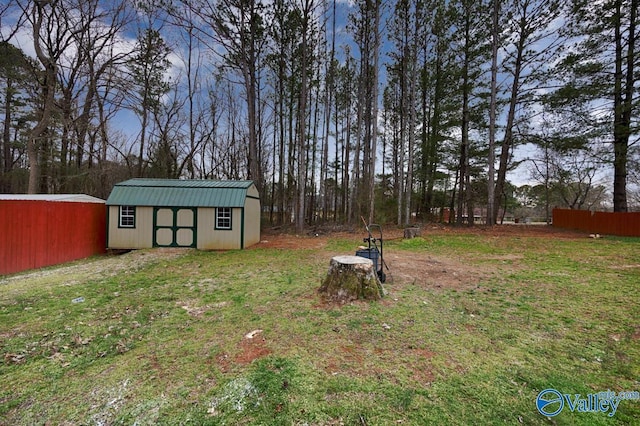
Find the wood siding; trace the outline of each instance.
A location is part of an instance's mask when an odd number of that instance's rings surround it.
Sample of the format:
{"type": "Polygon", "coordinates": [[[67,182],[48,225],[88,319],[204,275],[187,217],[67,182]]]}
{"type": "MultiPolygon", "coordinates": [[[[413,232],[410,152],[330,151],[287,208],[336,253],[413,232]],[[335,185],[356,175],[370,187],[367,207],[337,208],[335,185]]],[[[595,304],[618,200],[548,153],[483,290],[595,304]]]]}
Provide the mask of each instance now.
{"type": "Polygon", "coordinates": [[[260,242],[261,234],[261,225],[260,221],[261,213],[260,201],[257,197],[257,189],[256,192],[256,198],[247,198],[246,200],[244,216],[245,216],[244,241],[244,247],[248,247],[260,242]]]}
{"type": "Polygon", "coordinates": [[[216,217],[215,208],[198,208],[198,221],[197,248],[207,250],[216,250],[241,249],[242,215],[242,209],[238,208],[232,209],[232,230],[221,230],[215,229],[215,223],[216,217]]]}
{"type": "Polygon", "coordinates": [[[108,206],[108,247],[112,249],[138,249],[151,248],[153,245],[153,207],[136,207],[135,228],[119,228],[119,206],[108,206]]]}

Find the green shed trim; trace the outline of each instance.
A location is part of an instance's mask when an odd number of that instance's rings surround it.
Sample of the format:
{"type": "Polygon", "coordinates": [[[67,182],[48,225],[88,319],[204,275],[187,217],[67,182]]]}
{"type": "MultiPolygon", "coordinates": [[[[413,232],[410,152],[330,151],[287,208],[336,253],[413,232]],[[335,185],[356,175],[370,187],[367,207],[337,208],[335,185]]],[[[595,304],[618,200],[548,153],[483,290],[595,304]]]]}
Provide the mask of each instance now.
{"type": "Polygon", "coordinates": [[[107,248],[109,248],[110,247],[109,242],[109,238],[110,234],[109,230],[110,224],[110,209],[108,208],[106,208],[106,217],[105,230],[106,236],[105,243],[107,248]]]}
{"type": "Polygon", "coordinates": [[[242,249],[246,248],[244,246],[245,224],[245,209],[241,207],[241,223],[240,242],[240,248],[242,249]]]}

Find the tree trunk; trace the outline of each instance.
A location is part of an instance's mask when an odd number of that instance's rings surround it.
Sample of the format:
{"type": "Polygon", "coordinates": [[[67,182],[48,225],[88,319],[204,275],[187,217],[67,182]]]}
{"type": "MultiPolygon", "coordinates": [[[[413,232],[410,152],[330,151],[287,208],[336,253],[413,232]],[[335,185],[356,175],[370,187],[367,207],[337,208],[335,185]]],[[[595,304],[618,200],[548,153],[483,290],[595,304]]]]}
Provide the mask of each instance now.
{"type": "MultiPolygon", "coordinates": [[[[523,58],[527,35],[526,30],[527,23],[525,18],[521,18],[519,30],[516,57],[513,74],[513,80],[512,84],[504,139],[501,145],[501,149],[498,173],[495,189],[494,206],[499,206],[503,201],[504,191],[506,183],[506,175],[509,161],[510,153],[513,143],[513,129],[520,87],[520,80],[523,63],[523,58]]],[[[493,213],[493,223],[497,223],[498,208],[493,213]]]]}
{"type": "MultiPolygon", "coordinates": [[[[10,75],[6,80],[5,99],[5,108],[4,112],[5,114],[3,128],[3,142],[2,159],[0,159],[0,172],[6,173],[10,172],[12,168],[11,147],[11,126],[13,102],[13,94],[12,79],[10,75]]],[[[8,187],[6,188],[0,188],[2,192],[8,191],[8,187]]]]}
{"type": "MultiPolygon", "coordinates": [[[[462,133],[462,149],[460,161],[461,170],[460,187],[460,199],[462,202],[464,192],[464,199],[467,209],[467,226],[473,226],[474,220],[471,186],[470,181],[470,143],[469,139],[470,115],[470,109],[469,105],[471,88],[469,75],[470,49],[471,39],[470,41],[471,24],[469,15],[466,15],[464,29],[465,37],[463,73],[463,78],[462,133]]],[[[462,211],[462,204],[459,204],[459,210],[462,211]]]]}
{"type": "Polygon", "coordinates": [[[41,139],[47,129],[55,104],[55,96],[56,74],[57,66],[54,59],[49,56],[44,52],[40,39],[40,33],[44,17],[43,5],[39,2],[35,2],[33,8],[33,29],[34,47],[38,59],[45,69],[42,99],[42,108],[40,116],[37,123],[32,130],[27,141],[27,152],[29,159],[29,170],[28,193],[33,194],[38,193],[40,188],[40,167],[38,155],[41,139]]]}
{"type": "MultiPolygon", "coordinates": [[[[332,11],[332,30],[331,51],[326,69],[325,88],[325,97],[324,101],[325,113],[324,132],[321,163],[320,170],[320,193],[322,205],[322,220],[326,222],[328,211],[328,191],[327,187],[328,173],[329,168],[328,163],[329,156],[328,152],[330,128],[334,86],[335,82],[335,65],[334,61],[335,55],[335,49],[336,9],[336,0],[333,0],[332,11]]],[[[334,218],[337,214],[337,205],[334,204],[334,218]]],[[[336,174],[334,185],[337,187],[338,178],[336,174]]],[[[334,137],[338,137],[337,131],[334,137]]]]}
{"type": "Polygon", "coordinates": [[[380,2],[375,0],[374,44],[373,49],[373,64],[372,93],[371,98],[372,105],[371,118],[371,144],[369,172],[370,172],[369,205],[369,223],[374,223],[375,197],[375,169],[377,145],[378,107],[378,75],[380,39],[379,23],[380,19],[380,2]]]}
{"type": "MultiPolygon", "coordinates": [[[[459,163],[459,180],[460,182],[458,196],[458,201],[457,224],[462,226],[463,218],[463,204],[467,201],[467,209],[471,208],[468,203],[470,197],[468,195],[470,191],[469,180],[469,133],[469,123],[470,119],[469,108],[469,35],[470,25],[468,17],[465,21],[464,36],[465,43],[463,64],[462,71],[462,121],[461,144],[459,163]]],[[[467,211],[467,224],[472,225],[473,218],[467,211]]]]}
{"type": "Polygon", "coordinates": [[[489,111],[489,143],[488,166],[488,195],[487,218],[487,225],[491,226],[495,224],[496,213],[494,212],[495,208],[495,129],[496,125],[497,95],[497,61],[499,38],[498,18],[499,12],[499,4],[498,0],[494,0],[492,15],[492,51],[491,74],[490,102],[489,111]]]}
{"type": "Polygon", "coordinates": [[[414,238],[419,237],[421,236],[421,232],[420,228],[416,227],[409,227],[404,229],[404,239],[410,239],[414,238]]]}
{"type": "Polygon", "coordinates": [[[297,233],[302,233],[304,229],[306,182],[305,176],[306,166],[305,162],[306,146],[306,124],[307,102],[308,79],[307,72],[307,41],[308,23],[311,3],[307,0],[303,13],[302,40],[301,53],[302,51],[301,66],[301,77],[297,120],[298,130],[297,181],[296,224],[295,228],[297,233]]]}
{"type": "Polygon", "coordinates": [[[613,203],[615,212],[626,212],[628,208],[627,203],[627,193],[626,189],[628,150],[632,112],[634,85],[634,63],[635,29],[637,16],[638,0],[632,0],[631,5],[628,40],[628,48],[626,58],[623,53],[623,36],[621,31],[622,21],[622,0],[616,1],[615,42],[614,107],[614,176],[613,203]],[[623,64],[626,60],[626,70],[623,83],[623,64]]]}

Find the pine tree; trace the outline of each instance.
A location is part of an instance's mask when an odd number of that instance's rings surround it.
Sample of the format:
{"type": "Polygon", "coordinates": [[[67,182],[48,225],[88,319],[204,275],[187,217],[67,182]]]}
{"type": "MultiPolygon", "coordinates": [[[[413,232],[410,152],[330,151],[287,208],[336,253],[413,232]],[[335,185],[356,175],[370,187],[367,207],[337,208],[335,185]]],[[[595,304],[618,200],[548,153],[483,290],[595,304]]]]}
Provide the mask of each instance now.
{"type": "Polygon", "coordinates": [[[504,9],[506,21],[509,31],[505,33],[506,38],[503,42],[506,56],[502,63],[503,71],[507,73],[509,80],[506,119],[499,158],[495,189],[495,199],[493,207],[494,220],[491,222],[496,224],[499,207],[506,198],[506,178],[516,140],[516,131],[518,123],[518,111],[533,111],[529,108],[523,108],[532,104],[534,91],[531,89],[549,76],[539,71],[545,70],[546,65],[557,47],[557,32],[553,25],[561,15],[560,4],[558,0],[512,0],[506,4],[504,9]]]}
{"type": "Polygon", "coordinates": [[[638,118],[638,102],[634,97],[637,92],[640,75],[637,71],[638,57],[638,42],[637,25],[639,0],[609,0],[601,2],[591,2],[584,0],[574,0],[571,5],[571,13],[564,33],[574,41],[567,50],[567,54],[557,69],[558,74],[563,77],[563,87],[550,98],[553,106],[569,109],[582,105],[592,109],[591,125],[603,129],[609,133],[612,144],[614,177],[613,188],[613,203],[614,211],[627,212],[627,178],[631,135],[638,135],[638,127],[634,124],[638,118]],[[602,104],[607,105],[603,110],[602,104]]]}
{"type": "Polygon", "coordinates": [[[354,220],[355,215],[364,214],[367,209],[370,222],[374,215],[373,195],[375,178],[375,170],[377,127],[378,93],[378,69],[379,61],[381,0],[358,0],[356,4],[356,10],[350,16],[350,20],[356,42],[360,55],[358,86],[356,128],[356,144],[354,153],[353,172],[353,182],[352,204],[356,210],[351,209],[351,216],[347,218],[348,222],[354,220]]]}
{"type": "Polygon", "coordinates": [[[164,75],[170,65],[167,58],[170,51],[166,43],[158,30],[151,28],[147,28],[139,33],[134,55],[129,63],[129,67],[132,78],[133,90],[135,94],[133,101],[132,108],[139,118],[141,123],[141,129],[139,139],[139,151],[136,169],[136,176],[142,177],[144,172],[145,152],[149,130],[152,121],[153,115],[158,113],[162,96],[169,92],[169,85],[165,80],[164,75]]]}
{"type": "Polygon", "coordinates": [[[16,136],[25,131],[23,127],[27,121],[28,112],[25,108],[30,99],[29,92],[36,91],[31,87],[33,79],[30,77],[37,68],[36,64],[20,49],[7,42],[0,42],[0,98],[2,102],[2,110],[3,120],[2,137],[0,145],[0,192],[10,193],[24,191],[24,189],[13,186],[11,176],[16,163],[24,150],[20,148],[20,143],[16,136]]]}
{"type": "Polygon", "coordinates": [[[472,226],[474,216],[473,193],[471,181],[472,170],[470,165],[472,153],[471,144],[471,134],[475,123],[475,129],[478,133],[485,123],[478,123],[479,114],[474,113],[482,95],[479,91],[483,89],[483,66],[487,61],[489,52],[486,40],[489,39],[487,20],[487,10],[483,2],[471,0],[462,0],[456,4],[455,22],[461,41],[454,46],[460,63],[461,117],[460,153],[458,167],[458,195],[457,224],[463,224],[463,205],[467,206],[467,224],[472,226]]]}

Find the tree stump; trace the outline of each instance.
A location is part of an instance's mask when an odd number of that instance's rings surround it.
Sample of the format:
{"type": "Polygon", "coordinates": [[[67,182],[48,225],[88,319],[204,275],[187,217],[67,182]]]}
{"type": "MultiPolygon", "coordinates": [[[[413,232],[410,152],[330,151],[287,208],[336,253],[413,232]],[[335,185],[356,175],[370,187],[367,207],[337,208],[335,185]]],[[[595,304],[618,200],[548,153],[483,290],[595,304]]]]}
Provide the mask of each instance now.
{"type": "Polygon", "coordinates": [[[421,236],[420,229],[421,228],[415,227],[404,228],[404,239],[410,239],[421,236]]]}
{"type": "Polygon", "coordinates": [[[346,303],[355,300],[378,300],[382,298],[383,292],[371,259],[357,256],[347,255],[336,256],[331,259],[328,273],[321,286],[318,291],[329,301],[341,303],[346,303]]]}

